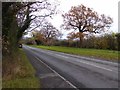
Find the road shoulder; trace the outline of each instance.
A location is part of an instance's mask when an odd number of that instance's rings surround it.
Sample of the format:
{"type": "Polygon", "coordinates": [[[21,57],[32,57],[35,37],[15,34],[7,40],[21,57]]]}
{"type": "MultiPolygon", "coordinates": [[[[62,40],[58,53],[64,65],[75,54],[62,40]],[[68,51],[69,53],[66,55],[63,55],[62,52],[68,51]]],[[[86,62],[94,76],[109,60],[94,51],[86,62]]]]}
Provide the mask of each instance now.
{"type": "Polygon", "coordinates": [[[41,85],[42,88],[73,88],[73,86],[72,86],[68,83],[69,82],[60,77],[60,75],[59,75],[52,70],[42,62],[39,60],[37,60],[36,56],[34,56],[29,52],[25,51],[28,58],[30,62],[35,69],[36,71],[36,76],[39,78],[41,85]]]}

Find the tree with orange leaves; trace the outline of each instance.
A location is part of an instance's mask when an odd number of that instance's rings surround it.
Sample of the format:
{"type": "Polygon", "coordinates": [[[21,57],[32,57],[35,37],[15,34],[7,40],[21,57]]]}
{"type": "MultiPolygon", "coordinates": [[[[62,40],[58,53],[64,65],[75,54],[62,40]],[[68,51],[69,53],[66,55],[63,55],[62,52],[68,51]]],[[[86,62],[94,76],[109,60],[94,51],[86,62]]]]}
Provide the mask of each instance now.
{"type": "Polygon", "coordinates": [[[104,30],[108,30],[113,22],[112,18],[104,15],[105,14],[99,15],[98,14],[98,13],[94,11],[90,8],[87,7],[83,5],[78,5],[80,6],[75,6],[71,7],[71,9],[67,12],[69,13],[64,13],[66,14],[62,15],[64,19],[64,24],[61,26],[65,29],[69,30],[71,29],[78,30],[78,34],[75,35],[78,35],[79,33],[80,47],[82,46],[82,42],[84,37],[83,34],[86,32],[93,33],[97,34],[95,33],[100,33],[106,31],[104,30]]]}

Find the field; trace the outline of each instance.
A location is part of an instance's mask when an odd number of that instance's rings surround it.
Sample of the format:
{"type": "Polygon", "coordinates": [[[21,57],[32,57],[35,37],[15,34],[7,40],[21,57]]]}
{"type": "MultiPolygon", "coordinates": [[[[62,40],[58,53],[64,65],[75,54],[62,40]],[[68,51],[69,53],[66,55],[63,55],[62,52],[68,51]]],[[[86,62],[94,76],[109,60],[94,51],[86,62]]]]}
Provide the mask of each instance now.
{"type": "Polygon", "coordinates": [[[108,50],[94,49],[79,48],[68,47],[56,46],[43,46],[31,45],[34,47],[45,49],[56,51],[67,53],[72,54],[84,56],[98,58],[108,60],[117,61],[118,59],[118,53],[120,53],[120,52],[112,50],[108,50]]]}

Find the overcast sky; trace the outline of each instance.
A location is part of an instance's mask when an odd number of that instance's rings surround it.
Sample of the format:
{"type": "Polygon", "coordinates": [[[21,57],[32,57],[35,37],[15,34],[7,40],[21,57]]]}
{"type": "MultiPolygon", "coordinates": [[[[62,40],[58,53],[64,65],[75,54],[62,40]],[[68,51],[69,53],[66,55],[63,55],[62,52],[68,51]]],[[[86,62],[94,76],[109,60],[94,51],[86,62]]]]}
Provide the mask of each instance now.
{"type": "MultiPolygon", "coordinates": [[[[104,15],[109,16],[113,19],[113,23],[112,26],[109,31],[112,32],[110,31],[114,32],[118,32],[118,4],[119,0],[56,0],[59,1],[60,5],[59,4],[58,9],[60,12],[58,14],[53,16],[53,19],[50,20],[55,27],[60,30],[60,26],[63,22],[63,17],[61,15],[67,12],[71,9],[71,6],[77,6],[82,4],[86,6],[87,7],[91,8],[95,11],[99,13],[97,14],[106,14],[104,15]]],[[[66,37],[68,33],[67,31],[62,30],[63,35],[64,33],[63,38],[67,38],[66,37]]],[[[55,0],[51,0],[49,1],[53,1],[55,0]]],[[[28,34],[27,36],[29,36],[28,34]]]]}
{"type": "Polygon", "coordinates": [[[61,13],[63,13],[62,11],[67,12],[70,10],[71,6],[75,6],[83,4],[84,5],[88,7],[93,9],[95,11],[99,13],[97,14],[106,14],[104,15],[109,16],[114,19],[112,20],[114,21],[111,28],[109,29],[114,32],[118,32],[118,4],[119,0],[58,0],[60,3],[59,9],[62,10],[60,11],[62,12],[54,16],[54,18],[52,20],[53,25],[57,27],[59,29],[60,26],[63,22],[63,18],[61,17],[61,13]]]}

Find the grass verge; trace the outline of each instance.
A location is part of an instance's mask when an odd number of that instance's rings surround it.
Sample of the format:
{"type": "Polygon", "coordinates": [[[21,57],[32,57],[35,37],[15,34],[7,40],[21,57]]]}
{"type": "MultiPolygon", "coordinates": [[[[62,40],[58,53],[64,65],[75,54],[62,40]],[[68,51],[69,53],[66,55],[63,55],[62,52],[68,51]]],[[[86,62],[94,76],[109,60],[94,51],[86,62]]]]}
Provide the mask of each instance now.
{"type": "Polygon", "coordinates": [[[56,51],[67,53],[72,54],[78,55],[91,57],[103,59],[115,61],[119,60],[118,59],[118,53],[120,53],[120,51],[118,52],[119,51],[109,50],[94,49],[79,48],[68,47],[56,46],[43,46],[31,45],[31,46],[39,48],[51,50],[56,51]]]}
{"type": "Polygon", "coordinates": [[[14,56],[10,56],[5,58],[2,63],[3,68],[1,69],[3,69],[2,74],[3,74],[2,79],[2,88],[40,88],[40,86],[38,78],[35,77],[35,71],[34,69],[27,59],[26,55],[25,54],[21,48],[18,52],[17,54],[16,52],[14,56]]]}

